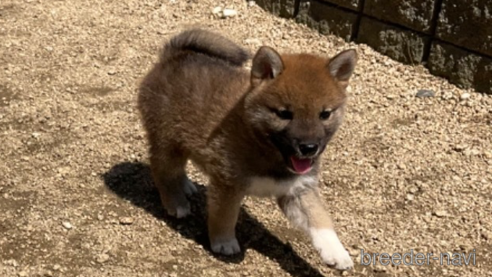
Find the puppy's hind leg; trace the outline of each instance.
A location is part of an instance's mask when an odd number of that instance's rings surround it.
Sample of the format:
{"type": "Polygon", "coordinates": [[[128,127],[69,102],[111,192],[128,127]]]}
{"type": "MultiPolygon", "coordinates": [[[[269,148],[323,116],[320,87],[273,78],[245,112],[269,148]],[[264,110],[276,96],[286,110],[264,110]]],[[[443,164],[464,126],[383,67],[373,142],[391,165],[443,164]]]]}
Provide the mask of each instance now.
{"type": "Polygon", "coordinates": [[[151,155],[150,160],[152,173],[154,182],[159,192],[162,203],[168,214],[175,217],[180,218],[186,217],[191,213],[190,204],[186,196],[198,191],[196,188],[186,175],[185,168],[187,160],[187,155],[177,146],[170,144],[165,144],[161,142],[160,144],[151,144],[151,155]]]}
{"type": "Polygon", "coordinates": [[[333,228],[331,219],[323,206],[316,188],[310,188],[296,195],[289,195],[278,198],[278,204],[288,219],[295,225],[303,229],[311,238],[313,245],[320,254],[325,263],[340,270],[347,270],[353,268],[353,261],[343,246],[333,228]]]}

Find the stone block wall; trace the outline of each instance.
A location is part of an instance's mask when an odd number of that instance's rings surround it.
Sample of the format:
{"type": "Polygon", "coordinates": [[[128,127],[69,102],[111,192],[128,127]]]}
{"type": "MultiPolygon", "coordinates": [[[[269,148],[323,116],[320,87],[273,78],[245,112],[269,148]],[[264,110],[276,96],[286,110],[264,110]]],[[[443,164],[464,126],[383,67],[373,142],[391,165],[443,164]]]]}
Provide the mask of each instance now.
{"type": "Polygon", "coordinates": [[[323,34],[334,34],[346,40],[367,44],[383,54],[407,64],[423,64],[434,74],[446,78],[451,82],[465,88],[472,87],[479,91],[492,94],[492,0],[328,0],[257,0],[258,5],[276,15],[286,18],[292,18],[317,30],[323,34]]]}

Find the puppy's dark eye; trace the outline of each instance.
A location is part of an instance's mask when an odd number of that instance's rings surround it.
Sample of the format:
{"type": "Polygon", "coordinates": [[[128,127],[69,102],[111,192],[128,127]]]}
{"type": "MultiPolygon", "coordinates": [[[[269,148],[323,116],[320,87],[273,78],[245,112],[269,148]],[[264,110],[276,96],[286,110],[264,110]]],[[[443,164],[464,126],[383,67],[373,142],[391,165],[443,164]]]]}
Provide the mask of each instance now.
{"type": "Polygon", "coordinates": [[[285,110],[275,110],[276,115],[281,119],[286,120],[292,120],[293,118],[293,113],[291,111],[285,110]]]}
{"type": "Polygon", "coordinates": [[[322,111],[319,116],[321,120],[326,120],[330,117],[331,113],[331,111],[324,110],[326,111],[322,111]]]}

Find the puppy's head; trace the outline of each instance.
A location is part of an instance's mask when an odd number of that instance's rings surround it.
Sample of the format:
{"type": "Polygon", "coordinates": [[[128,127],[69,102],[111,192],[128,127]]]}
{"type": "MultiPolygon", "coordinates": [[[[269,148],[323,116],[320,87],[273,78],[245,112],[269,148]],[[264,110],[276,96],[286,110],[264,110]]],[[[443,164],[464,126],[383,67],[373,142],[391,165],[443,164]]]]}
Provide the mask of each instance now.
{"type": "Polygon", "coordinates": [[[345,91],[357,61],[357,55],[355,50],[345,50],[329,60],[308,54],[290,55],[280,55],[270,47],[262,46],[254,57],[251,72],[251,92],[247,95],[245,103],[246,117],[247,124],[259,138],[263,142],[276,150],[288,169],[295,174],[304,174],[310,171],[341,123],[344,113],[346,98],[345,91]]]}

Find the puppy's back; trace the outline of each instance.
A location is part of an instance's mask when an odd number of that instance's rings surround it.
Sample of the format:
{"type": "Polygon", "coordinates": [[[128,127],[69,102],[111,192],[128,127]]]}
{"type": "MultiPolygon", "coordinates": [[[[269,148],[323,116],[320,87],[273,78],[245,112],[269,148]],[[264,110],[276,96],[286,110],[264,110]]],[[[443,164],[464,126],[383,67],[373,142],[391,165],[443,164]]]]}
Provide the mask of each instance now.
{"type": "Polygon", "coordinates": [[[192,29],[179,34],[166,43],[161,53],[159,61],[141,83],[138,101],[139,109],[142,115],[143,123],[150,136],[158,136],[161,140],[165,137],[178,136],[184,144],[201,145],[207,137],[227,115],[243,94],[249,81],[249,75],[240,67],[251,57],[248,52],[225,37],[206,30],[192,29]]]}

